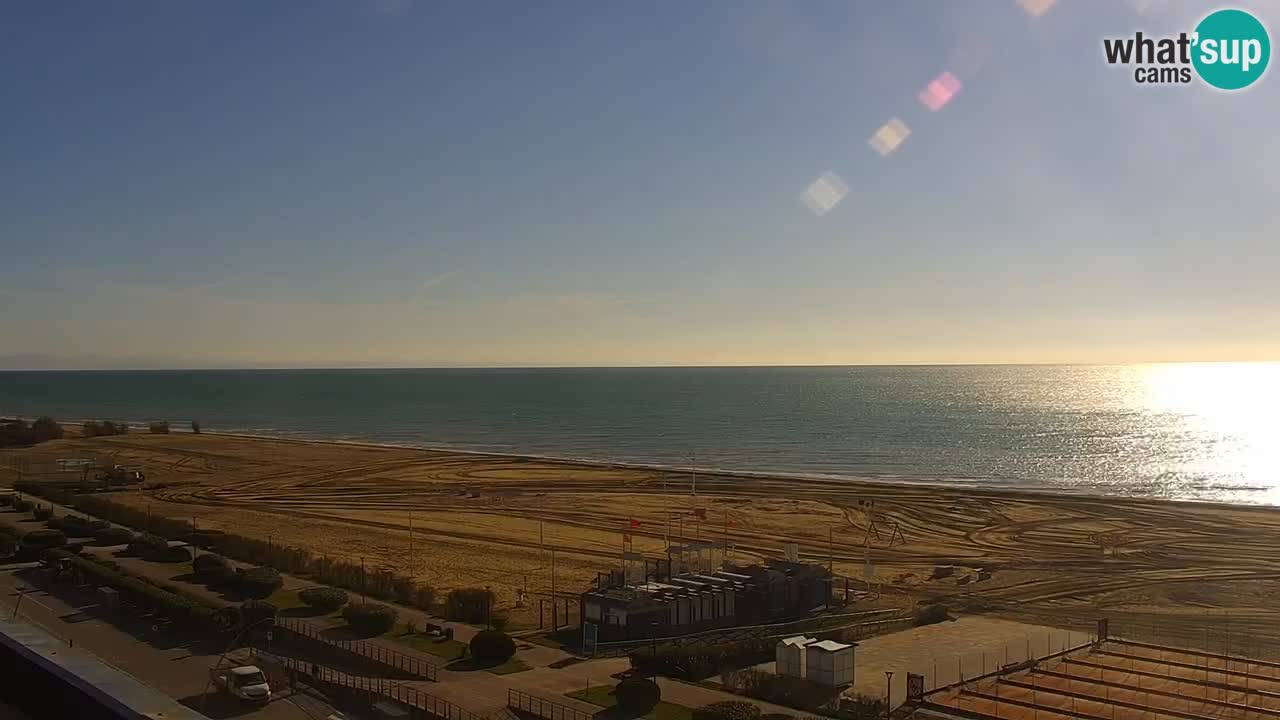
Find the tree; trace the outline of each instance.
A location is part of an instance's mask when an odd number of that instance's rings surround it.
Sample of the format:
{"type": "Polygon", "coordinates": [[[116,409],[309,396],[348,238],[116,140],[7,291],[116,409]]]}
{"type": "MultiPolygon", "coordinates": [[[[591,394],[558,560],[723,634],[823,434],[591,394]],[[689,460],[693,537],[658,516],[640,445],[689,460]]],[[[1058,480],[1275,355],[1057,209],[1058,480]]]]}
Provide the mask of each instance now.
{"type": "Polygon", "coordinates": [[[62,439],[64,435],[63,428],[53,418],[46,416],[41,416],[34,421],[31,426],[31,430],[37,443],[51,440],[62,439]]]}
{"type": "Polygon", "coordinates": [[[149,423],[149,432],[152,434],[170,434],[170,426],[167,420],[164,421],[155,422],[149,423]]]}
{"type": "Polygon", "coordinates": [[[194,434],[201,434],[201,428],[200,424],[196,421],[192,420],[190,424],[191,428],[191,432],[194,434]]]}
{"type": "Polygon", "coordinates": [[[494,630],[483,630],[475,634],[470,642],[471,655],[479,662],[486,664],[500,664],[511,658],[515,653],[516,649],[514,641],[509,636],[502,632],[494,630]]]}

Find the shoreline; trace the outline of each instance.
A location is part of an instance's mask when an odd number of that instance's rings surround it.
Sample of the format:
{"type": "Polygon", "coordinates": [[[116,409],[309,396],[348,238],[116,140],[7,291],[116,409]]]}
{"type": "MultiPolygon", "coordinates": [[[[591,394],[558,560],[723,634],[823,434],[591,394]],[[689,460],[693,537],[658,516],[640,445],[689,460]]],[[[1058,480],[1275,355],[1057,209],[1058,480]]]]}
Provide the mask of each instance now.
{"type": "MultiPolygon", "coordinates": [[[[1122,501],[1128,503],[1165,503],[1220,509],[1280,510],[1280,505],[1141,495],[1105,494],[1059,488],[1032,488],[995,485],[981,479],[969,480],[958,478],[951,481],[911,478],[880,478],[861,476],[824,476],[816,474],[794,474],[765,471],[758,472],[685,466],[667,466],[652,464],[540,455],[526,453],[472,450],[438,446],[411,445],[373,441],[291,437],[220,431],[201,431],[203,435],[249,440],[307,445],[323,445],[416,451],[427,453],[507,460],[529,460],[567,466],[593,469],[610,468],[662,473],[698,474],[717,479],[740,479],[746,481],[774,481],[834,485],[844,488],[861,487],[876,489],[899,487],[934,489],[971,496],[982,495],[994,498],[1045,499],[1060,499],[1066,501],[1122,501]]],[[[188,430],[170,434],[195,435],[188,430]]]]}
{"type": "MultiPolygon", "coordinates": [[[[918,478],[903,476],[832,475],[817,473],[791,473],[783,471],[757,471],[728,469],[705,466],[686,466],[510,452],[339,438],[301,437],[230,431],[204,430],[199,435],[246,440],[311,445],[416,451],[426,453],[507,460],[527,460],[571,467],[594,469],[622,469],[642,472],[696,474],[721,480],[738,479],[749,482],[774,481],[828,485],[849,488],[864,487],[870,490],[899,487],[934,489],[946,492],[1000,498],[1038,499],[1072,501],[1121,501],[1127,503],[1169,503],[1213,509],[1245,509],[1278,510],[1279,504],[1114,493],[1110,494],[1060,487],[1035,488],[1022,486],[1023,481],[1001,481],[982,478],[918,478]]],[[[121,421],[130,428],[130,434],[147,436],[147,421],[121,421]]],[[[57,421],[64,428],[77,429],[89,419],[57,421]]],[[[171,429],[169,435],[190,436],[197,435],[188,429],[171,429]]],[[[0,420],[16,418],[31,421],[32,417],[0,414],[0,420]]],[[[1237,491],[1264,492],[1266,487],[1241,487],[1237,491]]]]}

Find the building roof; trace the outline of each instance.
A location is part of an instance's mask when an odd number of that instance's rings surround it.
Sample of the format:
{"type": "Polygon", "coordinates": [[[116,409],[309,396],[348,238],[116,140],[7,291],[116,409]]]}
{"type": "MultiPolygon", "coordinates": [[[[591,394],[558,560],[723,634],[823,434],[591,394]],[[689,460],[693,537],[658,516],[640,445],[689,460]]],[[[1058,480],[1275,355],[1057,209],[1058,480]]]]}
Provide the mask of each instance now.
{"type": "Polygon", "coordinates": [[[784,645],[796,647],[803,647],[815,642],[815,638],[810,638],[803,636],[796,636],[784,639],[779,642],[780,645],[784,645]]]}
{"type": "Polygon", "coordinates": [[[812,648],[827,652],[834,652],[846,649],[851,649],[855,645],[842,643],[829,640],[824,641],[817,642],[807,645],[807,648],[812,648]]]}

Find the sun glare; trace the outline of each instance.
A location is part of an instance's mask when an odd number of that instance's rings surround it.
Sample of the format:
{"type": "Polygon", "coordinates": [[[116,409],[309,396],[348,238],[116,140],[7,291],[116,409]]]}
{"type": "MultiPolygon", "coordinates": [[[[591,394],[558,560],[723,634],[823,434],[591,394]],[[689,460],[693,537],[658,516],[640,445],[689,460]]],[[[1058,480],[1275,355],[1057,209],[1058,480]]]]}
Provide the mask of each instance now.
{"type": "Polygon", "coordinates": [[[1280,363],[1196,363],[1142,367],[1142,403],[1147,412],[1174,415],[1185,432],[1208,439],[1207,450],[1199,457],[1185,458],[1188,471],[1233,468],[1241,485],[1254,488],[1269,487],[1266,503],[1280,502],[1280,491],[1273,486],[1280,473],[1280,444],[1277,440],[1276,408],[1280,406],[1280,363]]]}

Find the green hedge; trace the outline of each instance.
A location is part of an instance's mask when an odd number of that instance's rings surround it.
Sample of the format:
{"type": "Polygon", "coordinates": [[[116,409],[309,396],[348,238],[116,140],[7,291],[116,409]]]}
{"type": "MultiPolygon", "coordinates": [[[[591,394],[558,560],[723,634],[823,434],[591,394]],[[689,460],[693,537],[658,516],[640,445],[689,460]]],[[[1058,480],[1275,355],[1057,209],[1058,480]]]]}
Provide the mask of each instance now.
{"type": "Polygon", "coordinates": [[[740,701],[721,701],[694,710],[692,714],[692,720],[758,720],[762,713],[759,707],[752,703],[740,701]]]}
{"type": "Polygon", "coordinates": [[[31,482],[15,483],[15,490],[43,497],[53,502],[73,507],[81,512],[133,528],[145,528],[150,532],[169,539],[186,540],[195,545],[211,549],[227,557],[274,568],[281,572],[305,576],[317,582],[359,592],[369,597],[406,604],[425,610],[432,610],[436,594],[431,587],[387,570],[367,570],[359,564],[326,557],[317,557],[308,551],[227,532],[204,529],[194,532],[189,521],[155,515],[111,501],[106,494],[72,494],[46,484],[31,482]]]}
{"type": "Polygon", "coordinates": [[[340,589],[325,587],[314,587],[300,590],[297,595],[303,603],[322,610],[331,612],[347,604],[349,598],[347,593],[340,589]]]}
{"type": "Polygon", "coordinates": [[[632,667],[643,673],[661,675],[696,681],[705,679],[726,671],[767,662],[775,657],[775,642],[771,640],[750,640],[739,642],[712,644],[660,645],[656,654],[649,649],[635,649],[629,655],[632,667]]]}
{"type": "Polygon", "coordinates": [[[65,545],[67,541],[66,536],[62,531],[54,529],[41,529],[28,532],[21,537],[21,542],[23,546],[34,549],[41,550],[52,548],[65,545]]]}
{"type": "Polygon", "coordinates": [[[32,502],[28,500],[19,498],[13,502],[13,507],[20,512],[30,512],[34,507],[32,502]]]}
{"type": "Polygon", "coordinates": [[[125,528],[113,527],[109,526],[93,532],[93,536],[97,544],[105,546],[128,544],[133,542],[135,538],[135,534],[125,528]]]}
{"type": "Polygon", "coordinates": [[[495,597],[493,591],[483,588],[461,588],[450,591],[446,597],[444,614],[446,619],[477,624],[483,624],[487,623],[495,603],[495,597]]]}
{"type": "Polygon", "coordinates": [[[509,636],[502,632],[494,630],[482,630],[474,635],[469,644],[472,657],[480,663],[488,663],[499,664],[511,658],[515,653],[516,649],[514,641],[509,636]]]}
{"type": "Polygon", "coordinates": [[[264,599],[270,596],[283,585],[283,580],[279,572],[273,568],[263,566],[252,568],[243,572],[238,579],[238,585],[241,592],[246,596],[257,599],[264,599]]]}
{"type": "Polygon", "coordinates": [[[342,611],[343,618],[356,632],[368,636],[381,635],[394,627],[398,617],[398,612],[394,609],[385,605],[373,603],[348,604],[342,611]]]}
{"type": "Polygon", "coordinates": [[[113,563],[100,563],[60,550],[49,550],[49,556],[63,561],[84,574],[87,578],[116,590],[123,600],[167,618],[201,630],[226,630],[231,614],[224,612],[225,607],[211,604],[189,596],[176,594],[119,570],[119,566],[113,563]]]}
{"type": "Polygon", "coordinates": [[[250,625],[270,619],[274,620],[277,616],[278,609],[274,604],[260,600],[249,600],[242,604],[239,609],[242,622],[246,625],[250,625]]]}
{"type": "Polygon", "coordinates": [[[637,714],[647,712],[657,705],[661,698],[660,687],[652,679],[637,677],[631,677],[623,680],[615,686],[614,695],[617,701],[617,707],[622,710],[637,714]]]}
{"type": "Polygon", "coordinates": [[[51,519],[52,515],[52,509],[47,506],[37,506],[32,511],[34,519],[44,521],[51,519]]]}

